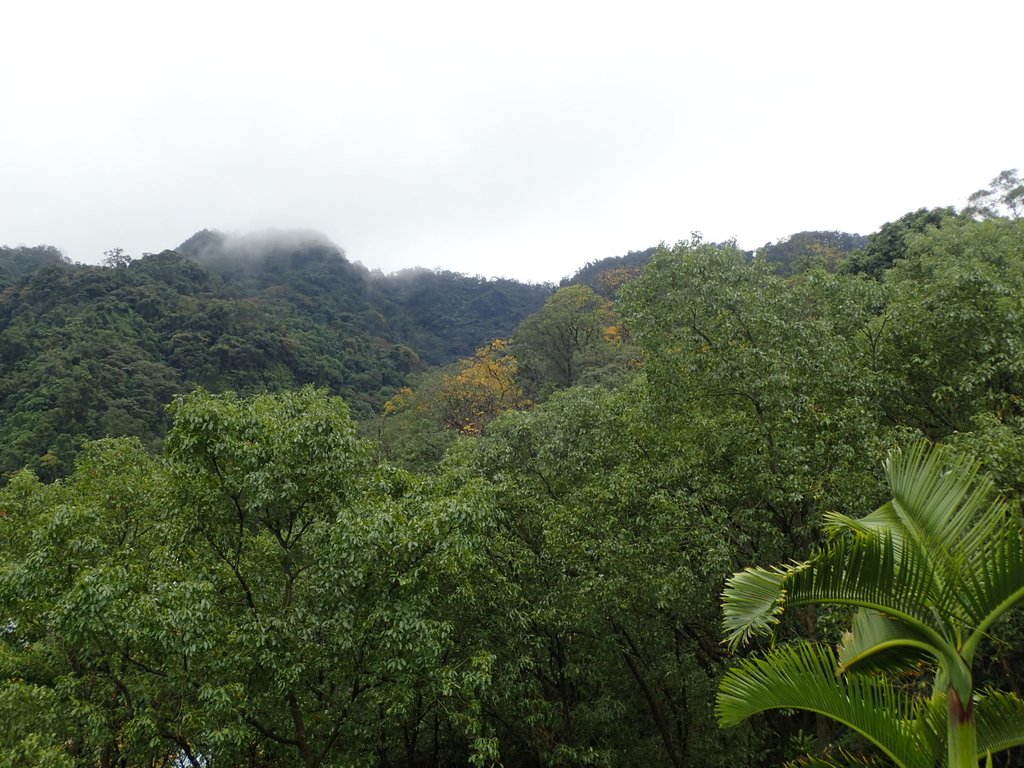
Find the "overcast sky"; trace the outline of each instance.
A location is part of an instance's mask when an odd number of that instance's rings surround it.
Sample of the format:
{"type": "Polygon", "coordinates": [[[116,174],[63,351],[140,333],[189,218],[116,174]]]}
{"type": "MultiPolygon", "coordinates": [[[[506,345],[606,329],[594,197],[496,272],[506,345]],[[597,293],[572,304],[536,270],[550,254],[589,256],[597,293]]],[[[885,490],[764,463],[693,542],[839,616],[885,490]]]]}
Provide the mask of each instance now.
{"type": "Polygon", "coordinates": [[[113,246],[135,255],[175,246],[203,227],[238,233],[271,227],[318,229],[369,268],[441,267],[473,274],[555,282],[587,262],[700,232],[713,241],[733,237],[750,249],[801,230],[836,229],[864,234],[918,206],[958,205],[1003,169],[1024,166],[1024,100],[1020,95],[1024,2],[998,2],[637,2],[286,2],[49,2],[3,2],[0,25],[0,244],[54,244],[75,261],[98,261],[113,246]]]}

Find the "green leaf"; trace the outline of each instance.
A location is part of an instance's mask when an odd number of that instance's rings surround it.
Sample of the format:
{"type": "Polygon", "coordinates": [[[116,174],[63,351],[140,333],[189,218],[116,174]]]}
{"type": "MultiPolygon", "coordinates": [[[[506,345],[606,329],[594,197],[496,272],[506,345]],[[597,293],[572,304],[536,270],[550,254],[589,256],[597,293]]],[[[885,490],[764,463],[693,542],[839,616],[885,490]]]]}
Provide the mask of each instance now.
{"type": "Polygon", "coordinates": [[[892,537],[886,534],[881,536],[860,537],[851,541],[839,539],[807,562],[773,570],[751,569],[735,575],[728,581],[723,596],[724,621],[728,642],[734,646],[757,634],[767,634],[786,605],[825,603],[849,605],[873,609],[903,620],[931,644],[933,655],[941,655],[948,644],[932,626],[939,597],[930,564],[916,548],[904,547],[898,550],[892,537]]]}
{"type": "Polygon", "coordinates": [[[821,645],[802,643],[778,648],[763,656],[747,659],[727,673],[720,686],[716,707],[716,712],[723,727],[735,725],[754,714],[770,709],[799,709],[815,712],[845,724],[871,741],[903,768],[925,768],[934,764],[938,756],[925,730],[918,721],[919,707],[914,698],[881,676],[835,675],[836,658],[831,649],[821,645]]]}
{"type": "Polygon", "coordinates": [[[986,691],[975,696],[975,714],[978,731],[978,756],[1024,745],[1024,701],[1016,694],[998,691],[986,691]]]}
{"type": "Polygon", "coordinates": [[[1005,504],[993,501],[993,484],[989,478],[979,475],[979,465],[974,461],[941,448],[934,448],[922,440],[905,451],[894,451],[886,464],[886,473],[893,495],[892,505],[906,535],[912,536],[941,568],[962,563],[964,553],[976,552],[1005,521],[1005,504]]]}
{"type": "Polygon", "coordinates": [[[926,638],[906,624],[873,610],[859,609],[854,616],[851,630],[844,635],[838,654],[839,672],[865,672],[871,670],[894,671],[903,669],[930,655],[931,649],[926,638]]]}
{"type": "Polygon", "coordinates": [[[748,641],[754,636],[770,634],[772,627],[776,625],[784,609],[786,596],[785,585],[788,579],[797,569],[809,567],[809,563],[799,563],[791,566],[772,569],[749,568],[728,578],[723,596],[723,620],[730,649],[748,641]]]}
{"type": "Polygon", "coordinates": [[[1011,608],[1024,598],[1024,544],[1020,526],[1010,523],[994,534],[976,550],[957,587],[957,596],[973,631],[963,648],[962,652],[966,659],[971,659],[978,644],[995,622],[1011,608]]]}

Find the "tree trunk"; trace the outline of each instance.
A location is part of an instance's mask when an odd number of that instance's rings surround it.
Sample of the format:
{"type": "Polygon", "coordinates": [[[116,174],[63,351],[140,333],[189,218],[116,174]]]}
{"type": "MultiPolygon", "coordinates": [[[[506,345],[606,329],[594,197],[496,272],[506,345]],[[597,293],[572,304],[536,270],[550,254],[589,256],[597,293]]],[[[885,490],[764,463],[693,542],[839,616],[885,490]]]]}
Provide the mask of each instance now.
{"type": "Polygon", "coordinates": [[[977,730],[973,707],[973,700],[969,700],[965,708],[955,689],[951,686],[948,692],[949,709],[947,730],[948,738],[948,768],[977,768],[978,764],[977,747],[977,730]]]}

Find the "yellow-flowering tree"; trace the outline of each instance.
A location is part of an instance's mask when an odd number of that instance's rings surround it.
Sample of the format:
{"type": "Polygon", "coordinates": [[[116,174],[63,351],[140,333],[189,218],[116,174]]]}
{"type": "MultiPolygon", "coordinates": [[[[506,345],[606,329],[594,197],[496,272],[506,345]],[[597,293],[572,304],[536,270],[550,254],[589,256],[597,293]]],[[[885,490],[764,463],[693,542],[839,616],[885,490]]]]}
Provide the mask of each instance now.
{"type": "Polygon", "coordinates": [[[508,351],[508,339],[497,339],[478,349],[473,357],[460,363],[458,372],[444,377],[438,397],[439,414],[444,426],[464,434],[480,435],[487,423],[505,411],[519,409],[529,404],[517,382],[518,362],[508,351]]]}

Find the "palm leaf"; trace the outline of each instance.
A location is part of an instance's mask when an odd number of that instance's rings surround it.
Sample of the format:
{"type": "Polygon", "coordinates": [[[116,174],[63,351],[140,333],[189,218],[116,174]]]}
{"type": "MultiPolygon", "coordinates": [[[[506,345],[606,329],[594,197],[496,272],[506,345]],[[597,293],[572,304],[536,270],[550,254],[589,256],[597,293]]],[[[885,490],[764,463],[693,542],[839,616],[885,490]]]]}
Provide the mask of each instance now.
{"type": "Polygon", "coordinates": [[[859,609],[854,615],[851,630],[844,634],[838,656],[839,671],[844,673],[854,671],[862,673],[873,670],[892,671],[906,669],[931,655],[927,638],[904,622],[897,621],[886,615],[873,610],[859,609]]]}
{"type": "Polygon", "coordinates": [[[793,605],[822,603],[845,604],[874,610],[905,623],[904,636],[918,635],[916,647],[936,659],[963,699],[969,698],[972,690],[970,669],[957,651],[961,636],[961,598],[959,592],[949,586],[961,584],[959,580],[942,582],[937,576],[936,564],[914,539],[908,538],[899,549],[891,533],[884,531],[873,535],[835,540],[823,554],[813,559],[810,568],[794,570],[785,585],[787,592],[785,602],[793,605]]]}
{"type": "Polygon", "coordinates": [[[975,714],[978,731],[978,744],[979,756],[989,753],[995,753],[1010,748],[1024,745],[1024,701],[1016,694],[998,691],[986,691],[975,696],[975,714]]]}
{"type": "MultiPolygon", "coordinates": [[[[894,499],[860,520],[831,513],[825,522],[832,536],[827,547],[806,562],[775,569],[751,569],[730,579],[723,597],[724,625],[732,646],[756,634],[769,634],[787,606],[818,603],[851,605],[859,608],[839,655],[839,675],[831,649],[808,645],[786,647],[741,663],[723,678],[716,707],[722,725],[733,724],[765,709],[793,708],[813,711],[837,720],[861,733],[901,766],[933,765],[945,757],[946,743],[952,736],[950,759],[976,756],[959,754],[965,744],[974,749],[974,728],[952,722],[947,692],[951,685],[960,701],[975,701],[978,758],[1024,743],[1024,702],[1015,695],[995,692],[974,696],[970,666],[978,644],[998,618],[1024,598],[1024,527],[993,494],[993,482],[979,475],[978,465],[921,443],[891,456],[886,468],[894,499]],[[899,668],[925,655],[939,661],[931,698],[915,697],[880,676],[853,675],[853,671],[899,668]]],[[[803,760],[803,765],[834,766],[863,763],[864,759],[832,754],[803,760]]]]}
{"type": "Polygon", "coordinates": [[[724,625],[727,633],[726,641],[731,648],[748,641],[755,635],[768,635],[779,620],[784,608],[786,592],[784,586],[787,580],[797,569],[810,567],[810,563],[799,563],[771,569],[749,568],[735,574],[727,580],[723,598],[724,625]]]}
{"type": "Polygon", "coordinates": [[[751,715],[771,709],[800,709],[815,712],[842,723],[863,735],[903,768],[924,768],[934,765],[937,756],[931,740],[922,732],[914,699],[882,677],[857,675],[835,676],[836,658],[831,649],[818,644],[802,643],[778,648],[764,656],[747,659],[727,672],[720,685],[715,712],[724,727],[735,725],[751,715]]]}
{"type": "Polygon", "coordinates": [[[757,634],[769,634],[786,606],[817,603],[844,604],[873,609],[906,621],[933,645],[935,655],[940,655],[948,644],[934,627],[937,609],[940,616],[950,614],[951,606],[937,604],[940,597],[930,563],[916,547],[910,546],[897,550],[891,534],[885,533],[850,540],[838,539],[807,562],[771,570],[754,568],[736,574],[727,581],[723,596],[723,621],[728,643],[733,647],[757,634]]]}
{"type": "Polygon", "coordinates": [[[904,532],[903,527],[895,508],[890,501],[862,518],[852,518],[836,512],[826,512],[824,518],[824,528],[831,537],[847,531],[862,535],[869,535],[885,531],[890,531],[901,539],[904,532]]]}
{"type": "Polygon", "coordinates": [[[811,561],[812,567],[793,570],[787,581],[788,602],[795,605],[813,603],[846,604],[875,609],[888,614],[928,624],[934,622],[934,610],[939,596],[934,579],[934,570],[931,564],[916,547],[909,546],[898,549],[890,533],[884,532],[878,535],[847,540],[838,540],[811,561]]]}
{"type": "Polygon", "coordinates": [[[993,623],[1024,597],[1024,545],[1019,524],[1009,523],[993,534],[971,559],[976,562],[965,573],[960,581],[957,597],[970,627],[975,631],[964,645],[963,654],[970,660],[977,645],[993,623]]]}
{"type": "Polygon", "coordinates": [[[929,698],[917,698],[918,709],[916,726],[918,738],[927,743],[927,748],[931,753],[945,755],[946,751],[948,704],[948,698],[945,692],[939,691],[929,698]]]}
{"type": "Polygon", "coordinates": [[[885,471],[893,495],[892,506],[907,535],[912,537],[942,566],[941,571],[958,570],[963,564],[963,555],[976,550],[1005,520],[1005,509],[1002,503],[993,501],[994,485],[988,477],[979,474],[980,465],[976,462],[920,441],[906,451],[894,451],[887,460],[885,471]]]}

